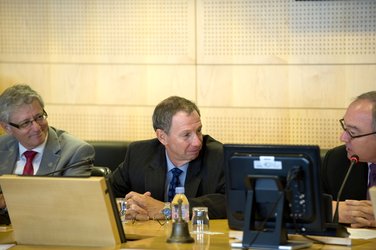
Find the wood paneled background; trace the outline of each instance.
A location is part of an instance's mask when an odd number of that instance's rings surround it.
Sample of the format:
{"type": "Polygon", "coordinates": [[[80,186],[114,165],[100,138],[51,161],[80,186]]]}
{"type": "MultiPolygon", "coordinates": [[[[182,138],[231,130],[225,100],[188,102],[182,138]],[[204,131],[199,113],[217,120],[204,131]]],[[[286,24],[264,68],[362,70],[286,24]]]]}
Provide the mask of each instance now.
{"type": "Polygon", "coordinates": [[[203,131],[225,143],[262,143],[317,144],[326,149],[340,144],[339,135],[341,131],[338,120],[342,117],[349,102],[360,93],[376,89],[376,0],[332,1],[254,0],[75,0],[0,0],[0,91],[15,83],[28,83],[44,96],[50,125],[64,129],[85,140],[136,140],[154,137],[151,121],[154,106],[163,99],[171,95],[180,95],[195,101],[202,111],[203,131]]]}

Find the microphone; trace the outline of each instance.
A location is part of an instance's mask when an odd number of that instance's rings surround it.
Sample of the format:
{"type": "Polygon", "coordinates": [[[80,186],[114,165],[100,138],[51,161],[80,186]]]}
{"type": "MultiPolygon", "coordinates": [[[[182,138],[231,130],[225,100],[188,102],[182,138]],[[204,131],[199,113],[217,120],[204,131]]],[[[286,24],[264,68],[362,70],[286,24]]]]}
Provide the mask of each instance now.
{"type": "Polygon", "coordinates": [[[63,172],[69,169],[70,169],[83,166],[86,165],[91,165],[93,164],[93,160],[91,159],[84,159],[86,160],[82,160],[67,166],[67,167],[50,172],[39,176],[48,176],[57,173],[63,172]]]}
{"type": "Polygon", "coordinates": [[[333,221],[334,223],[338,223],[339,221],[339,215],[338,213],[340,196],[341,196],[343,189],[347,180],[353,166],[355,164],[359,162],[359,156],[354,154],[350,158],[351,163],[343,181],[340,188],[338,193],[337,196],[335,212],[333,217],[333,221]]]}

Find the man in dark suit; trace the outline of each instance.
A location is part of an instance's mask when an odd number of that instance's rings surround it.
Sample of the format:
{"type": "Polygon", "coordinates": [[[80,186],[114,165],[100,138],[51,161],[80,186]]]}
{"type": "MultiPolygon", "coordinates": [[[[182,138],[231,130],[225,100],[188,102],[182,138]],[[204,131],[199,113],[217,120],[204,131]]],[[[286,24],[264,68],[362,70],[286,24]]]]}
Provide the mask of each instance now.
{"type": "MultiPolygon", "coordinates": [[[[49,126],[43,100],[41,96],[27,85],[15,85],[5,90],[0,96],[0,125],[7,134],[0,137],[0,174],[13,174],[42,175],[57,171],[54,175],[77,176],[90,176],[93,157],[94,159],[94,148],[89,144],[74,137],[63,131],[49,126]],[[28,160],[25,152],[32,151],[33,155],[28,166],[28,160]],[[69,168],[74,164],[79,166],[69,168]],[[30,168],[27,172],[25,168],[30,168]]],[[[0,208],[5,208],[5,202],[0,189],[0,208]]]]}
{"type": "Polygon", "coordinates": [[[136,219],[141,220],[158,217],[168,199],[169,184],[172,177],[171,169],[177,168],[183,171],[179,178],[180,186],[184,186],[191,208],[197,206],[208,206],[209,218],[226,218],[225,201],[225,189],[223,157],[223,145],[208,135],[203,135],[199,109],[194,103],[184,98],[173,96],[166,99],[156,106],[153,115],[153,125],[157,138],[149,140],[135,142],[130,144],[124,161],[113,173],[109,179],[116,197],[125,197],[130,211],[136,219]]]}
{"type": "MultiPolygon", "coordinates": [[[[346,144],[329,150],[325,156],[322,167],[322,181],[324,192],[333,195],[333,200],[337,200],[337,195],[350,165],[350,157],[354,155],[358,156],[360,162],[354,165],[345,184],[340,198],[339,209],[339,222],[349,224],[353,227],[376,227],[376,223],[371,202],[367,198],[368,189],[372,184],[371,164],[376,162],[376,91],[371,91],[358,96],[349,106],[344,116],[340,121],[343,129],[344,130],[339,139],[346,144]]],[[[337,206],[333,201],[333,210],[337,206]]]]}

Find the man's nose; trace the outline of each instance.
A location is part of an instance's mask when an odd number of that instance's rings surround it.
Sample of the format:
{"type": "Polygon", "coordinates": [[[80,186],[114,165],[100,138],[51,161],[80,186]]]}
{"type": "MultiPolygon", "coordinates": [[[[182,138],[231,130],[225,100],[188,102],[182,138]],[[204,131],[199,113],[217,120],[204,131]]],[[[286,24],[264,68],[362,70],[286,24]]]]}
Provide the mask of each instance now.
{"type": "Polygon", "coordinates": [[[194,146],[200,146],[202,144],[201,135],[195,134],[193,138],[192,143],[194,146]]]}
{"type": "Polygon", "coordinates": [[[352,139],[348,132],[347,131],[343,131],[341,134],[339,140],[340,138],[340,141],[344,142],[348,142],[352,139]]]}

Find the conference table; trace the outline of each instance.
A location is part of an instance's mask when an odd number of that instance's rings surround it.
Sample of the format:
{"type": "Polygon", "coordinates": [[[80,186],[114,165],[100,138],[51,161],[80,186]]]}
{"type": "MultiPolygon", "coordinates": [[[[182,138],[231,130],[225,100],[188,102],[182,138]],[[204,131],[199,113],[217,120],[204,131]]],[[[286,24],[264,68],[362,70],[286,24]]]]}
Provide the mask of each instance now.
{"type": "MultiPolygon", "coordinates": [[[[210,232],[203,234],[190,234],[195,241],[194,243],[167,243],[166,241],[171,233],[171,225],[169,223],[162,225],[158,221],[150,220],[148,221],[130,221],[123,224],[127,238],[127,242],[120,245],[108,247],[95,247],[94,249],[102,250],[119,249],[172,249],[176,250],[193,249],[201,250],[212,249],[232,249],[230,243],[234,239],[229,237],[231,231],[228,227],[227,220],[210,220],[210,232]]],[[[376,249],[376,238],[368,240],[352,240],[352,246],[326,245],[314,243],[309,249],[360,249],[364,250],[371,249],[376,249]]],[[[93,249],[93,247],[78,247],[27,245],[14,245],[9,249],[21,249],[26,250],[39,249],[43,249],[47,250],[52,249],[80,249],[84,250],[89,249],[93,249]]],[[[0,238],[2,243],[12,243],[12,237],[11,232],[0,232],[0,238]]],[[[4,245],[0,245],[0,249],[4,249],[4,245]]]]}

